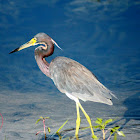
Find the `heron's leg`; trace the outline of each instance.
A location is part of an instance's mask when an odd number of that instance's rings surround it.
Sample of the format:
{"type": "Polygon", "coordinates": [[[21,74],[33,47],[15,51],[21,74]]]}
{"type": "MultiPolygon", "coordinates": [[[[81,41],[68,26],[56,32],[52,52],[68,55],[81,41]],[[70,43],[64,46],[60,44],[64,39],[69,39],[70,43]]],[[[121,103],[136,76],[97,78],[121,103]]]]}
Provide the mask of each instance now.
{"type": "Polygon", "coordinates": [[[86,118],[89,124],[91,129],[92,135],[94,135],[93,129],[92,126],[90,117],[88,115],[80,103],[79,101],[78,103],[79,108],[80,107],[86,118]]]}
{"type": "Polygon", "coordinates": [[[80,126],[80,118],[79,105],[77,101],[76,103],[77,115],[76,125],[76,129],[75,136],[78,137],[78,134],[80,126]]]}

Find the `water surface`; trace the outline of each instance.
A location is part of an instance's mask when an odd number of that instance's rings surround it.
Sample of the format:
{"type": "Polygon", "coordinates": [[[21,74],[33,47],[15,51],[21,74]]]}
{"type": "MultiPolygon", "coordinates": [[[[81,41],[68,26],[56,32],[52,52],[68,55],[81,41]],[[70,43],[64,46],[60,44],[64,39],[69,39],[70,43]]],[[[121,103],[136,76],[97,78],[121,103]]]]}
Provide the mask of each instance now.
{"type": "MultiPolygon", "coordinates": [[[[17,1],[6,0],[8,1],[0,1],[0,42],[1,46],[0,57],[0,112],[4,118],[4,124],[0,132],[0,140],[5,137],[11,140],[18,139],[42,139],[43,135],[35,136],[36,132],[43,128],[41,123],[35,125],[36,120],[41,116],[48,116],[53,119],[46,124],[52,129],[51,135],[68,119],[70,119],[64,128],[65,129],[75,128],[76,112],[75,107],[75,103],[69,99],[63,94],[58,91],[51,80],[44,75],[39,69],[34,58],[34,47],[29,48],[14,54],[10,55],[8,53],[31,39],[36,34],[39,32],[45,32],[55,40],[63,50],[55,49],[55,53],[50,57],[46,59],[50,62],[54,58],[58,56],[65,56],[73,59],[84,65],[96,75],[101,83],[102,83],[111,90],[112,90],[119,100],[113,99],[114,106],[110,106],[98,103],[90,102],[81,102],[83,106],[94,122],[97,117],[107,118],[112,117],[118,117],[118,121],[115,125],[120,125],[126,136],[126,138],[119,137],[119,139],[135,140],[139,139],[140,119],[140,43],[139,39],[140,33],[140,2],[137,0],[102,0],[98,1],[94,0],[74,0],[70,1],[56,0],[48,1],[44,0],[40,1],[36,0],[32,1],[25,0],[17,1]]],[[[90,130],[80,131],[80,139],[90,139],[90,130]]],[[[86,126],[88,125],[83,114],[81,112],[82,123],[81,121],[81,126],[86,126]]],[[[63,134],[64,137],[74,136],[74,130],[63,134]]],[[[101,135],[97,131],[96,134],[101,135]]]]}

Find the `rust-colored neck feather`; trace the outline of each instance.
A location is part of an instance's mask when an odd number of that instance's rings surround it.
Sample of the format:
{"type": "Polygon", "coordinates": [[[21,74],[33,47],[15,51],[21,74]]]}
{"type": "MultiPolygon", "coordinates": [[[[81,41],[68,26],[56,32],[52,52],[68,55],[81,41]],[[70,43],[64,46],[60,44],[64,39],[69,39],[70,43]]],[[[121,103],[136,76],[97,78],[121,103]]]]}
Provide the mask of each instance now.
{"type": "Polygon", "coordinates": [[[45,57],[47,57],[53,54],[54,50],[54,45],[53,44],[49,44],[41,43],[42,44],[46,45],[44,46],[41,45],[35,49],[35,58],[38,65],[40,69],[46,76],[50,77],[49,68],[49,64],[45,59],[45,57]]]}

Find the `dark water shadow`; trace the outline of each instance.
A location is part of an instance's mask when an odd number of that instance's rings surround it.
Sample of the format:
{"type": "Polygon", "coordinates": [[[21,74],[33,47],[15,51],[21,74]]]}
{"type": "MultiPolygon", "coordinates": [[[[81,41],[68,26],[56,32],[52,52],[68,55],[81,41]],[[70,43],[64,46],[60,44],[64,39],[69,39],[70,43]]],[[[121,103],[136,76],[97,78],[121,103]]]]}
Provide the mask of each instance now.
{"type": "Polygon", "coordinates": [[[66,139],[73,139],[73,137],[69,136],[64,138],[63,136],[65,135],[61,134],[61,135],[54,134],[50,135],[48,135],[47,134],[46,139],[45,138],[45,136],[44,135],[40,135],[38,138],[38,140],[61,140],[66,139]]]}
{"type": "Polygon", "coordinates": [[[123,103],[127,108],[127,110],[124,114],[123,119],[125,119],[125,122],[122,127],[123,127],[131,120],[140,120],[140,92],[137,93],[127,98],[123,103]]]}
{"type": "MultiPolygon", "coordinates": [[[[120,130],[127,126],[128,122],[132,120],[140,120],[140,92],[137,92],[137,93],[131,96],[130,96],[125,100],[124,100],[123,104],[127,109],[124,114],[122,118],[121,118],[117,121],[115,123],[123,120],[124,122],[124,123],[120,125],[120,130]]],[[[136,125],[140,125],[140,124],[132,124],[134,128],[135,126],[136,125]]]]}
{"type": "MultiPolygon", "coordinates": [[[[46,137],[48,138],[45,139],[45,138],[44,134],[43,134],[38,137],[38,140],[80,140],[87,139],[92,139],[91,132],[89,131],[83,131],[79,132],[79,136],[77,138],[75,135],[75,130],[77,129],[73,128],[70,128],[72,129],[66,129],[57,134],[53,134],[49,135],[47,133],[46,137]]],[[[81,130],[87,127],[82,127],[78,130],[82,129],[81,130]]],[[[94,132],[96,133],[96,132],[100,130],[95,130],[94,132]]]]}

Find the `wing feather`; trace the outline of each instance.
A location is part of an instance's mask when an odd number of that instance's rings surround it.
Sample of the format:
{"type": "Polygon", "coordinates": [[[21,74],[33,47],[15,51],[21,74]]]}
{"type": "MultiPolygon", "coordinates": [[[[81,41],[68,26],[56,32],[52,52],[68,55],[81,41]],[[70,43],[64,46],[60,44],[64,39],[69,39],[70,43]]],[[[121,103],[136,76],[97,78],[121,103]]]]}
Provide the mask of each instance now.
{"type": "Polygon", "coordinates": [[[97,78],[85,67],[79,63],[71,59],[64,57],[56,57],[51,63],[49,67],[51,78],[54,82],[54,83],[57,87],[62,93],[68,93],[81,100],[85,101],[89,100],[90,101],[106,103],[107,104],[112,105],[112,103],[110,99],[112,98],[111,96],[112,94],[110,90],[109,90],[97,80],[97,78]]]}

